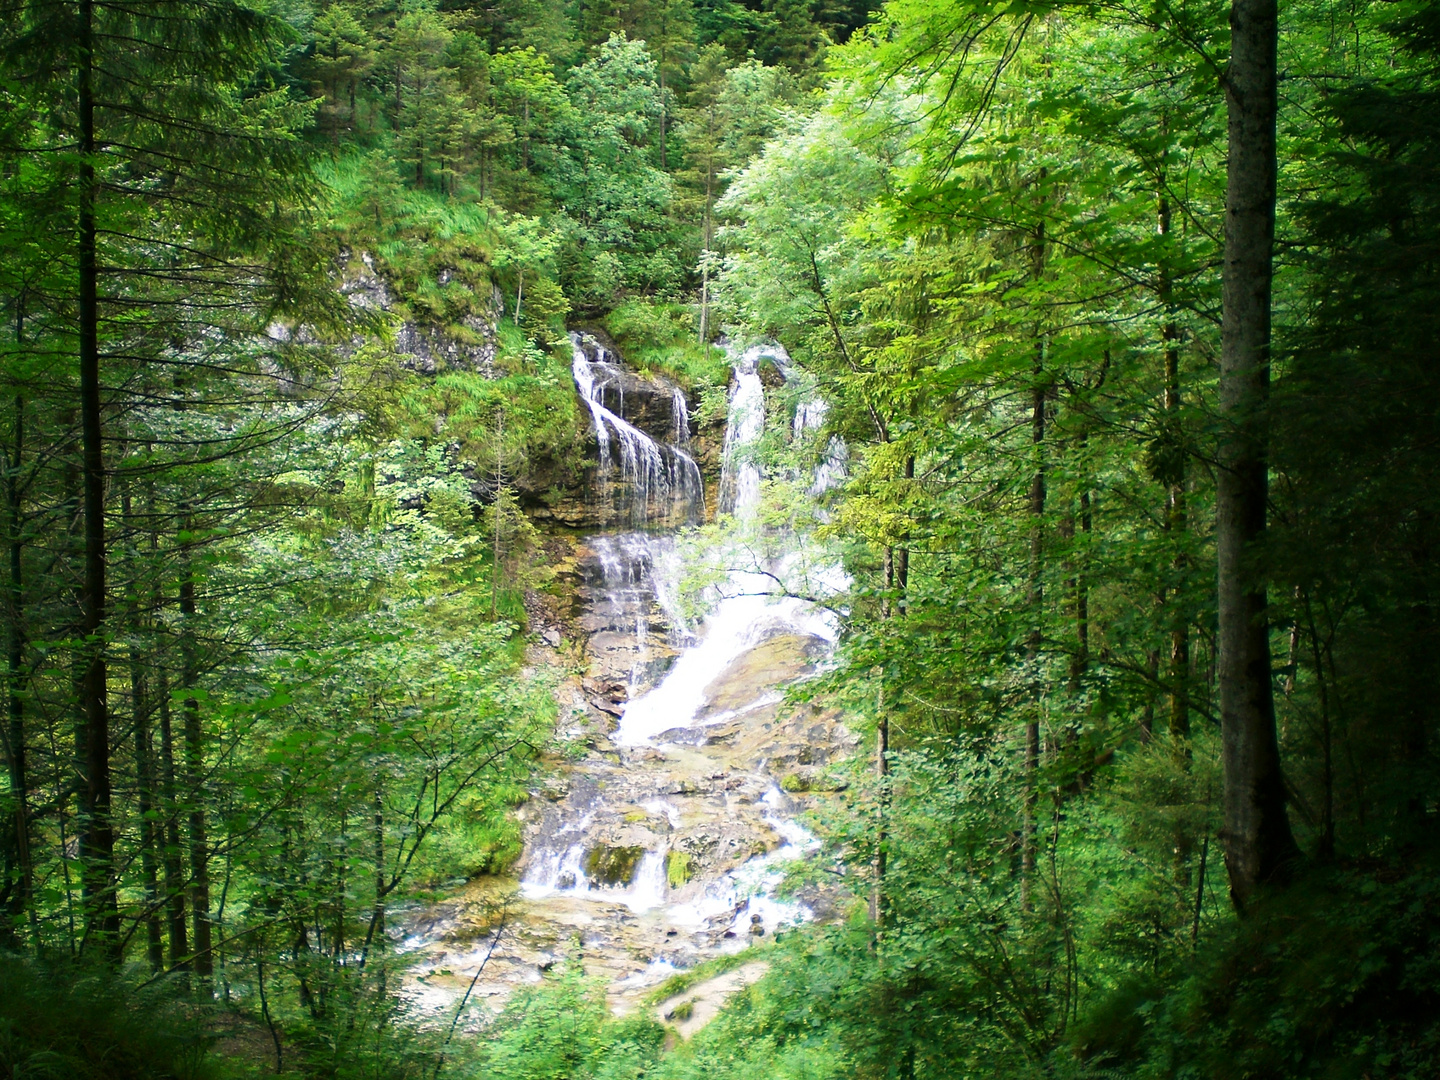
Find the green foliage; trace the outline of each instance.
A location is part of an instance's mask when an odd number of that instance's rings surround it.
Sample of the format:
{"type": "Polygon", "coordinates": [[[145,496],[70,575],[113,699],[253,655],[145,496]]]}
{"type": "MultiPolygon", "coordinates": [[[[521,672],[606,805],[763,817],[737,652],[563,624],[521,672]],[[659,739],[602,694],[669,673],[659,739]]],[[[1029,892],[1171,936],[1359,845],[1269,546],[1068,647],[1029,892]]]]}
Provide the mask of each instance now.
{"type": "MultiPolygon", "coordinates": [[[[734,969],[755,959],[757,954],[753,951],[722,953],[702,961],[692,967],[679,971],[645,994],[643,999],[646,1004],[659,1004],[688,990],[709,979],[734,969]]],[[[761,946],[751,946],[752,950],[761,946]]]]}
{"type": "Polygon", "coordinates": [[[1075,1034],[1076,1051],[1095,1063],[1125,1067],[1130,1075],[1163,1077],[1200,1075],[1225,1079],[1256,1076],[1417,1077],[1432,1075],[1440,1059],[1440,974],[1434,963],[1440,932],[1440,901],[1433,850],[1384,867],[1319,867],[1283,893],[1271,896],[1197,956],[1193,972],[1167,987],[1130,985],[1098,1003],[1075,1034]]]}
{"type": "Polygon", "coordinates": [[[141,988],[127,976],[60,960],[36,961],[0,954],[0,1066],[9,1076],[48,1080],[204,1080],[230,1075],[210,1049],[214,1040],[206,1028],[206,1015],[196,1006],[177,997],[169,986],[141,988]]]}
{"type": "Polygon", "coordinates": [[[697,343],[694,311],[689,306],[632,299],[618,306],[605,317],[604,326],[631,367],[644,374],[659,374],[673,379],[686,389],[702,391],[708,387],[725,387],[729,377],[729,364],[722,349],[697,343]]]}
{"type": "Polygon", "coordinates": [[[490,1032],[480,1055],[480,1066],[476,1076],[488,1080],[636,1080],[651,1073],[665,1035],[660,1025],[642,1015],[614,1020],[605,1004],[603,988],[586,980],[576,967],[555,981],[516,994],[490,1032]]]}

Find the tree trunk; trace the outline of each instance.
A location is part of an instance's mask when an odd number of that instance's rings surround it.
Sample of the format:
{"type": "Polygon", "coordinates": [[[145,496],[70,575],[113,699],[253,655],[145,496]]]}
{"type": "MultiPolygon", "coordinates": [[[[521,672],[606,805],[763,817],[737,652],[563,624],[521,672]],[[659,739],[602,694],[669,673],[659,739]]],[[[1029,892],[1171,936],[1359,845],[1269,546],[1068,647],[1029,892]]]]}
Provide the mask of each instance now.
{"type": "Polygon", "coordinates": [[[155,797],[156,781],[153,754],[153,741],[149,714],[148,689],[143,659],[136,650],[132,650],[131,663],[132,705],[133,709],[142,877],[145,900],[145,923],[148,961],[152,970],[158,972],[164,968],[163,939],[159,913],[160,906],[155,828],[155,797]]]}
{"type": "Polygon", "coordinates": [[[660,168],[662,172],[667,170],[667,133],[668,105],[666,97],[665,66],[662,54],[658,69],[661,110],[659,120],[660,168]]]}
{"type": "Polygon", "coordinates": [[[1228,163],[1224,257],[1220,412],[1226,428],[1219,450],[1216,533],[1218,561],[1219,680],[1224,776],[1224,846],[1233,904],[1241,911],[1264,883],[1275,881],[1297,852],[1287,817],[1275,725],[1265,588],[1248,562],[1266,527],[1267,473],[1266,412],[1270,356],[1272,263],[1276,199],[1277,0],[1232,0],[1232,56],[1225,84],[1228,112],[1228,163]]]}
{"type": "MultiPolygon", "coordinates": [[[[164,966],[163,940],[159,914],[160,905],[155,832],[155,792],[156,788],[147,672],[139,644],[132,640],[129,659],[135,766],[136,772],[142,881],[145,905],[142,920],[146,929],[147,958],[152,971],[161,971],[164,966]]],[[[126,558],[124,568],[130,582],[130,594],[137,598],[129,613],[133,626],[139,630],[143,624],[139,610],[138,590],[139,564],[133,530],[134,526],[131,497],[127,485],[122,485],[122,521],[124,525],[126,558]]]]}
{"type": "Polygon", "coordinates": [[[707,164],[705,206],[702,233],[702,280],[701,303],[699,326],[699,344],[703,349],[708,342],[709,272],[709,250],[711,239],[711,233],[713,190],[713,159],[707,164]]]}
{"type": "Polygon", "coordinates": [[[113,857],[106,660],[104,651],[106,568],[104,511],[105,493],[98,345],[98,277],[95,202],[98,188],[93,158],[95,151],[93,73],[93,11],[91,0],[80,0],[77,50],[80,151],[77,267],[79,274],[78,308],[84,534],[84,575],[81,599],[82,646],[86,659],[82,688],[85,735],[84,829],[81,839],[82,870],[86,902],[87,936],[111,960],[119,961],[119,922],[113,857]]]}
{"type": "MultiPolygon", "coordinates": [[[[209,849],[204,801],[204,752],[198,698],[187,694],[183,704],[191,882],[190,889],[195,974],[203,981],[208,980],[213,972],[208,863],[209,849]]],[[[182,686],[185,691],[194,691],[198,680],[198,666],[194,624],[196,615],[193,567],[189,549],[191,542],[188,537],[181,541],[181,579],[179,593],[181,620],[182,686]]],[[[187,532],[191,524],[187,518],[185,524],[187,532]]]]}
{"type": "Polygon", "coordinates": [[[868,913],[871,921],[878,929],[882,923],[885,909],[883,887],[887,866],[887,822],[888,802],[886,787],[888,772],[889,727],[882,687],[877,697],[877,728],[875,772],[879,789],[877,803],[877,829],[875,853],[873,863],[873,881],[868,913]]]}
{"type": "MultiPolygon", "coordinates": [[[[1188,564],[1183,544],[1188,526],[1185,489],[1186,463],[1181,424],[1181,388],[1179,366],[1179,332],[1176,320],[1168,252],[1162,253],[1159,286],[1160,300],[1165,312],[1161,332],[1163,347],[1163,407],[1169,471],[1166,495],[1165,527],[1173,544],[1180,546],[1173,560],[1177,583],[1183,581],[1188,564]]],[[[1172,738],[1186,738],[1189,734],[1188,684],[1190,655],[1188,621],[1183,610],[1171,614],[1168,681],[1170,689],[1169,731],[1172,738]]],[[[1158,207],[1158,231],[1163,239],[1171,233],[1171,210],[1168,198],[1161,194],[1158,207]]]]}
{"type": "MultiPolygon", "coordinates": [[[[30,903],[33,892],[33,866],[31,854],[28,803],[29,782],[23,688],[24,631],[23,557],[23,521],[19,482],[19,474],[24,448],[24,398],[17,395],[14,401],[14,439],[9,457],[6,483],[9,535],[9,568],[7,626],[7,679],[9,772],[14,808],[14,840],[19,882],[11,904],[14,915],[28,914],[34,930],[35,913],[30,903]]],[[[21,336],[20,321],[17,317],[17,344],[21,336]]]]}
{"type": "Polygon", "coordinates": [[[174,742],[169,694],[169,681],[162,666],[158,668],[158,690],[161,743],[161,775],[165,817],[164,848],[164,881],[167,900],[167,920],[169,944],[169,965],[174,970],[189,970],[190,956],[185,901],[185,883],[179,822],[181,815],[180,801],[178,797],[174,742]]]}
{"type": "MultiPolygon", "coordinates": [[[[1043,336],[1037,329],[1031,398],[1031,429],[1033,464],[1028,510],[1031,520],[1028,601],[1033,622],[1027,645],[1027,660],[1032,681],[1032,715],[1025,725],[1023,765],[1026,789],[1022,823],[1020,903],[1022,911],[1030,911],[1032,880],[1036,866],[1036,810],[1038,803],[1038,768],[1040,752],[1040,713],[1043,688],[1040,673],[1040,654],[1043,641],[1042,612],[1044,596],[1044,542],[1043,522],[1046,505],[1046,474],[1044,454],[1046,431],[1046,407],[1049,391],[1044,369],[1045,351],[1043,336]]],[[[1043,274],[1045,255],[1045,231],[1043,223],[1037,227],[1032,248],[1033,276],[1038,282],[1043,274]]]]}

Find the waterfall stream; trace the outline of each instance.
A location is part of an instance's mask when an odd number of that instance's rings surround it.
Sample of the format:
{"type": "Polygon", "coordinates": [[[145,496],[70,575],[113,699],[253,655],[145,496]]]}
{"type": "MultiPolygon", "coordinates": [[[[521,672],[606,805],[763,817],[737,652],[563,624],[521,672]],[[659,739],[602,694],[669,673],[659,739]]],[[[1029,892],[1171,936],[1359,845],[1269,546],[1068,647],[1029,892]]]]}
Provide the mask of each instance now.
{"type": "Polygon", "coordinates": [[[688,407],[683,391],[672,387],[669,402],[672,422],[671,443],[661,443],[624,417],[627,374],[603,345],[585,334],[572,333],[572,371],[577,389],[590,414],[598,447],[600,494],[613,498],[620,507],[617,519],[640,528],[654,520],[671,521],[678,514],[680,524],[694,524],[703,510],[703,481],[698,464],[684,449],[689,440],[688,407]],[[619,458],[619,483],[614,481],[616,450],[619,458]],[[613,409],[606,404],[607,395],[616,403],[613,409]]]}
{"type": "MultiPolygon", "coordinates": [[[[764,477],[757,451],[768,421],[763,363],[786,375],[789,360],[776,345],[732,352],[733,373],[716,503],[741,538],[703,545],[682,532],[705,514],[704,480],[693,455],[688,401],[680,388],[637,377],[595,339],[572,334],[574,381],[596,441],[597,497],[619,530],[579,539],[580,597],[589,673],[566,693],[576,732],[592,731],[586,756],[563,767],[555,791],[520,810],[527,831],[514,939],[492,959],[475,988],[476,1000],[498,1007],[515,986],[534,981],[575,942],[590,974],[605,973],[615,1009],[634,1008],[639,995],[669,974],[830,912],[833,895],[815,886],[782,895],[787,865],[820,849],[800,815],[836,783],[823,779],[826,764],[849,754],[854,741],[836,713],[785,704],[785,686],[815,671],[832,649],[839,627],[834,611],[778,587],[808,559],[802,538],[768,535],[765,545],[752,544],[764,477]],[[703,617],[686,620],[681,584],[697,562],[721,571],[706,591],[703,617]]],[[[414,979],[413,1001],[439,1001],[480,963],[474,949],[453,954],[419,943],[432,974],[414,979]]],[[[810,439],[824,418],[822,402],[801,403],[782,429],[810,439]]],[[[846,584],[837,566],[809,577],[808,595],[834,593],[846,584]]],[[[845,467],[832,446],[815,472],[813,491],[821,492],[845,467]]]]}

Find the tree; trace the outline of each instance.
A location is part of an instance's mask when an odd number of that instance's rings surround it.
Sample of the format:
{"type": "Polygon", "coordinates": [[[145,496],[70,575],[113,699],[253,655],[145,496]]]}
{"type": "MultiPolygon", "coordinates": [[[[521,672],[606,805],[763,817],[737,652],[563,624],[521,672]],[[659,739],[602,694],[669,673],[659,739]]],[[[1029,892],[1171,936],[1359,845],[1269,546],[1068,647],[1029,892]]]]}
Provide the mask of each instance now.
{"type": "MultiPolygon", "coordinates": [[[[115,630],[110,620],[106,516],[111,471],[105,456],[121,388],[153,364],[183,372],[170,353],[170,343],[228,323],[237,297],[248,298],[247,319],[264,309],[283,310],[307,290],[306,259],[280,254],[292,223],[290,208],[305,202],[304,154],[292,135],[308,121],[309,108],[289,100],[288,92],[261,85],[242,95],[288,35],[279,22],[249,9],[173,0],[120,6],[86,1],[77,9],[27,5],[7,24],[5,64],[14,78],[26,80],[25,102],[36,118],[22,143],[7,150],[17,166],[38,160],[61,162],[69,198],[74,275],[29,298],[34,308],[48,308],[49,340],[32,346],[69,348],[77,359],[84,564],[77,635],[83,673],[84,827],[81,843],[88,939],[98,951],[119,955],[110,765],[112,738],[107,652],[115,630]],[[209,293],[205,303],[177,304],[177,297],[198,288],[209,293]]],[[[14,193],[21,205],[49,198],[40,186],[14,193]]]]}
{"type": "Polygon", "coordinates": [[[1271,0],[1236,0],[1231,8],[1232,50],[1224,81],[1229,118],[1220,399],[1221,418],[1227,428],[1221,438],[1216,503],[1219,634],[1218,676],[1225,763],[1225,857],[1234,902],[1242,911],[1260,887],[1276,881],[1298,853],[1288,822],[1274,713],[1266,590],[1252,559],[1265,534],[1268,496],[1267,402],[1271,353],[1271,314],[1276,191],[1276,150],[1278,13],[1271,0]]]}

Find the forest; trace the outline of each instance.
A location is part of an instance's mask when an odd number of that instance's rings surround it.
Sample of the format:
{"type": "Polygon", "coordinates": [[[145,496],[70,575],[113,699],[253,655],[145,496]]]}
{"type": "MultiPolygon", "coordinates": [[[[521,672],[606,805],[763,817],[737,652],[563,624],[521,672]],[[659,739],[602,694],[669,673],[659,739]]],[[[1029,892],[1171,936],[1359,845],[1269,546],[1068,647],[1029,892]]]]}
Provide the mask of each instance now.
{"type": "Polygon", "coordinates": [[[19,1080],[936,1080],[993,1078],[1435,1078],[1440,1068],[1440,5],[1402,0],[0,0],[0,632],[6,657],[0,734],[0,1071],[19,1080]]]}

